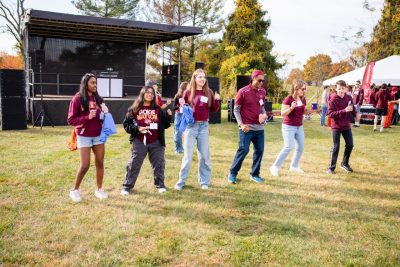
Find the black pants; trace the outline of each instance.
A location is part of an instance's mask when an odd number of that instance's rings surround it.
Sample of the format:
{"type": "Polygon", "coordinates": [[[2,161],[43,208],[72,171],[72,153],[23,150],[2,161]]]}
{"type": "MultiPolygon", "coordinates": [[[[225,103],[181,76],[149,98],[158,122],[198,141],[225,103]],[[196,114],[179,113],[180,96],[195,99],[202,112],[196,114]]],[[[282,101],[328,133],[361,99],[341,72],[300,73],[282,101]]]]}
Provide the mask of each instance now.
{"type": "Polygon", "coordinates": [[[351,128],[346,130],[340,131],[332,131],[333,145],[332,149],[331,150],[331,160],[329,168],[332,170],[335,170],[339,151],[340,145],[340,135],[342,135],[345,141],[345,149],[342,162],[345,165],[349,165],[349,160],[353,147],[353,140],[351,128]]]}
{"type": "Polygon", "coordinates": [[[164,159],[165,151],[165,147],[161,146],[160,142],[158,140],[145,146],[141,141],[136,138],[132,144],[131,149],[131,157],[127,164],[126,171],[126,176],[124,182],[122,186],[124,190],[130,191],[134,187],[142,165],[145,158],[148,153],[150,162],[151,163],[154,177],[154,185],[158,188],[165,188],[164,180],[165,158],[164,159]]]}

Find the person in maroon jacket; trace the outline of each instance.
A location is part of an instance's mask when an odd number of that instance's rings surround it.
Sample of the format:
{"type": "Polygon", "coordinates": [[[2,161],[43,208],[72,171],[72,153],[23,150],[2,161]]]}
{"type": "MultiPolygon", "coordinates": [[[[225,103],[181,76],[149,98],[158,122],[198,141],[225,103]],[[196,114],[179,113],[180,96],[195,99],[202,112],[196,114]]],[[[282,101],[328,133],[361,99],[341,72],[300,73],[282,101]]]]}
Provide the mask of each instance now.
{"type": "Polygon", "coordinates": [[[350,115],[351,111],[355,116],[355,111],[353,105],[353,101],[351,96],[345,93],[346,84],[343,80],[339,80],[336,84],[336,90],[337,94],[329,101],[328,114],[332,119],[331,124],[332,135],[333,141],[333,146],[331,150],[331,158],[330,165],[327,170],[327,173],[331,174],[335,173],[336,164],[340,146],[340,135],[342,135],[345,141],[345,149],[342,162],[340,167],[349,173],[353,172],[352,168],[350,167],[349,162],[350,157],[353,147],[353,140],[350,122],[350,115]]]}
{"type": "Polygon", "coordinates": [[[389,95],[387,91],[387,86],[384,82],[384,84],[382,84],[378,92],[376,93],[375,98],[376,106],[373,131],[376,131],[378,119],[380,115],[381,117],[381,125],[380,132],[383,132],[386,118],[388,110],[388,107],[389,95]]]}
{"type": "Polygon", "coordinates": [[[73,190],[71,190],[69,195],[74,202],[80,202],[81,200],[79,189],[81,183],[90,166],[90,154],[92,150],[95,157],[96,175],[97,189],[95,192],[95,196],[101,199],[104,199],[108,197],[107,193],[103,190],[104,163],[105,145],[100,139],[100,135],[102,127],[100,116],[109,111],[103,102],[97,91],[97,81],[95,75],[90,73],[87,73],[82,77],[79,91],[72,99],[70,103],[67,121],[69,125],[75,126],[75,131],[77,135],[77,146],[80,152],[80,166],[76,175],[75,186],[73,190]]]}
{"type": "Polygon", "coordinates": [[[361,86],[361,82],[360,81],[356,81],[356,82],[353,93],[353,103],[357,114],[356,114],[354,127],[360,127],[361,111],[361,107],[363,103],[364,97],[364,91],[361,86]]]}

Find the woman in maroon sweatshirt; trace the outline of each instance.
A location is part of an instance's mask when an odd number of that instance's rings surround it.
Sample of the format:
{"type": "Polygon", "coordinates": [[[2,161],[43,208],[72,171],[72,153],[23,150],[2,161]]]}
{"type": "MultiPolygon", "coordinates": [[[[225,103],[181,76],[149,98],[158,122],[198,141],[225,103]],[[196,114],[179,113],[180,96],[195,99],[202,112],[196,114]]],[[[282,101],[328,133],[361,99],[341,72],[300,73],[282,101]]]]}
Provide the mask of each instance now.
{"type": "Polygon", "coordinates": [[[100,140],[100,136],[102,125],[100,118],[102,112],[107,113],[108,109],[103,102],[97,91],[97,82],[95,75],[90,73],[87,73],[82,77],[79,91],[72,99],[70,103],[67,121],[69,125],[75,126],[75,131],[77,135],[77,146],[80,152],[80,166],[76,175],[75,188],[71,190],[69,195],[74,202],[80,202],[81,200],[79,189],[81,183],[90,166],[90,154],[92,150],[95,157],[96,175],[97,189],[95,192],[95,196],[101,199],[104,199],[108,197],[107,193],[103,190],[104,162],[105,147],[103,142],[100,140]]]}
{"type": "Polygon", "coordinates": [[[341,163],[341,168],[349,173],[353,172],[353,171],[349,164],[349,160],[353,147],[353,140],[350,121],[350,113],[351,111],[355,117],[356,113],[353,105],[352,96],[345,94],[346,84],[344,81],[340,80],[336,83],[336,95],[329,101],[328,110],[328,114],[332,120],[330,125],[332,130],[333,143],[333,147],[331,150],[331,160],[330,165],[327,170],[327,173],[334,174],[335,172],[336,164],[340,146],[340,135],[342,135],[345,141],[345,149],[343,159],[341,163]]]}

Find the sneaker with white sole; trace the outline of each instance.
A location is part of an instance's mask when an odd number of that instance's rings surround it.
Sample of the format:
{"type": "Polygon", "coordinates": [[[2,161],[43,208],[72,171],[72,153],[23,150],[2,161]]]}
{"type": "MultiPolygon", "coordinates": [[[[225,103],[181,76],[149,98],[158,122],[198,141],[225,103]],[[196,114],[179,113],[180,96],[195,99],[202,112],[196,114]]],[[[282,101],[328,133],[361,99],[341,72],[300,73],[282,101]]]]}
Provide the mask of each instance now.
{"type": "Polygon", "coordinates": [[[95,192],[95,196],[100,199],[104,199],[108,198],[108,194],[103,190],[105,189],[100,188],[102,189],[97,189],[95,192]]]}
{"type": "Polygon", "coordinates": [[[130,194],[129,191],[128,191],[124,189],[123,188],[120,192],[121,195],[124,196],[128,196],[130,194]]]}
{"type": "Polygon", "coordinates": [[[80,193],[78,189],[74,190],[70,190],[69,195],[73,202],[80,202],[82,199],[80,193]]]}
{"type": "Polygon", "coordinates": [[[166,188],[159,188],[157,189],[158,193],[163,193],[167,192],[166,188]]]}
{"type": "Polygon", "coordinates": [[[273,165],[270,167],[270,171],[271,175],[276,177],[279,176],[279,168],[277,166],[273,165]]]}
{"type": "Polygon", "coordinates": [[[257,183],[263,183],[265,180],[262,178],[258,176],[256,176],[250,175],[250,180],[251,180],[257,183]]]}
{"type": "Polygon", "coordinates": [[[204,190],[209,190],[209,186],[207,185],[201,185],[201,189],[204,190]]]}
{"type": "Polygon", "coordinates": [[[177,184],[175,184],[174,189],[178,191],[181,191],[183,187],[184,186],[180,186],[177,184]]]}
{"type": "Polygon", "coordinates": [[[299,173],[304,173],[304,169],[303,171],[300,167],[290,167],[289,171],[299,173]]]}

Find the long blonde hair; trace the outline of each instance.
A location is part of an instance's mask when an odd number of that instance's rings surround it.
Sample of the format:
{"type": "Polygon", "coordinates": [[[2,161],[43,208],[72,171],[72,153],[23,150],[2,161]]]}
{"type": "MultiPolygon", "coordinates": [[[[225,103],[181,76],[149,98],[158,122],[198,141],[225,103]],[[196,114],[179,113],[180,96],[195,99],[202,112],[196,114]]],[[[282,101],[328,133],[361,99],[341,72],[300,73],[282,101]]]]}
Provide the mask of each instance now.
{"type": "Polygon", "coordinates": [[[297,91],[303,87],[303,86],[307,84],[304,81],[300,80],[294,80],[292,84],[291,90],[291,94],[290,95],[295,99],[297,99],[297,91]]]}
{"type": "MultiPolygon", "coordinates": [[[[195,79],[200,73],[204,73],[204,74],[207,78],[206,73],[203,69],[199,68],[200,69],[196,69],[193,73],[191,79],[187,88],[190,92],[189,101],[190,104],[193,104],[193,100],[195,95],[196,88],[196,84],[195,79]]],[[[211,100],[212,92],[208,85],[208,81],[206,77],[206,81],[202,89],[206,97],[208,97],[208,107],[211,107],[212,104],[211,100]]]]}

